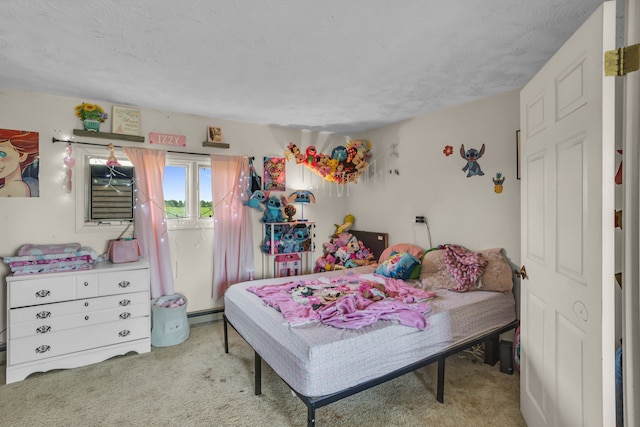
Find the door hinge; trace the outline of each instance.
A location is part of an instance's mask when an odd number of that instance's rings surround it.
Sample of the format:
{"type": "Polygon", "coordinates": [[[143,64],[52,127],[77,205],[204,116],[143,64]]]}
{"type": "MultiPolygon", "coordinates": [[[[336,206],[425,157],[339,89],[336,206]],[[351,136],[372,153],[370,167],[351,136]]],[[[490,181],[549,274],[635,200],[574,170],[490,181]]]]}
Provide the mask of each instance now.
{"type": "Polygon", "coordinates": [[[640,55],[640,44],[636,44],[628,47],[622,47],[618,49],[606,51],[604,55],[604,62],[605,76],[622,76],[639,69],[640,55]]]}

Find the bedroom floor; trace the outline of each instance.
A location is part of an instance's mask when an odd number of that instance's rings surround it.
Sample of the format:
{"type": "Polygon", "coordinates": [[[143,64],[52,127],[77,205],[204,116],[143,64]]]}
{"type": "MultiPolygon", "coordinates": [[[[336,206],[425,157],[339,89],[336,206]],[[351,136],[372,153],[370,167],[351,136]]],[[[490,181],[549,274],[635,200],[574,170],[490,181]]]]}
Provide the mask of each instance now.
{"type": "MultiPolygon", "coordinates": [[[[263,367],[262,395],[256,397],[253,392],[253,351],[231,328],[229,354],[224,354],[222,321],[192,325],[190,338],[180,345],[163,348],[153,348],[151,353],[118,357],[91,366],[32,375],[24,381],[4,386],[4,369],[0,370],[0,408],[2,425],[13,426],[41,425],[56,426],[82,425],[87,426],[125,425],[130,426],[300,426],[306,424],[306,407],[267,366],[263,367]]],[[[435,396],[436,364],[429,366],[320,409],[316,411],[316,426],[419,426],[423,425],[456,426],[526,426],[519,410],[519,374],[509,375],[500,373],[498,365],[492,367],[476,362],[470,353],[461,353],[447,359],[445,382],[445,404],[437,403],[435,396]]]]}

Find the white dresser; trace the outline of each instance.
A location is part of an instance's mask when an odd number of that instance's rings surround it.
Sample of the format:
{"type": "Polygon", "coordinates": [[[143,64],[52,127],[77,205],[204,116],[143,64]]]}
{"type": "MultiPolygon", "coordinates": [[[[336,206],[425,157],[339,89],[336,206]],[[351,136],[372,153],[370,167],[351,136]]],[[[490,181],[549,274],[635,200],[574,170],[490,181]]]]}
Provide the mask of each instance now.
{"type": "Polygon", "coordinates": [[[108,262],[99,263],[91,270],[73,272],[7,277],[7,333],[6,384],[22,380],[32,373],[64,368],[72,368],[102,361],[112,357],[130,352],[144,353],[150,351],[150,280],[148,263],[145,259],[135,263],[115,264],[108,262]]]}

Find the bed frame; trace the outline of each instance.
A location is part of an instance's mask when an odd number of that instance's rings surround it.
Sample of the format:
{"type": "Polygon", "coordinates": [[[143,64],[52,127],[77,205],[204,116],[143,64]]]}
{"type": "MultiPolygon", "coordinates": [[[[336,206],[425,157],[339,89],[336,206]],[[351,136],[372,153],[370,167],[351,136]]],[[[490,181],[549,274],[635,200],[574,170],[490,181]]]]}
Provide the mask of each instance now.
{"type": "MultiPolygon", "coordinates": [[[[315,427],[315,411],[319,408],[391,380],[438,361],[437,387],[437,401],[444,404],[444,382],[445,362],[446,358],[468,348],[481,343],[485,343],[485,364],[494,365],[499,361],[499,338],[501,334],[514,330],[519,326],[519,320],[515,320],[508,324],[493,330],[481,336],[466,341],[390,373],[339,392],[323,396],[313,397],[303,395],[290,388],[306,405],[308,410],[307,419],[307,427],[315,427]]],[[[254,349],[254,375],[255,379],[254,387],[255,395],[261,395],[261,379],[262,357],[254,349]]],[[[223,321],[225,353],[229,353],[228,344],[228,325],[233,326],[223,314],[223,321]]]]}

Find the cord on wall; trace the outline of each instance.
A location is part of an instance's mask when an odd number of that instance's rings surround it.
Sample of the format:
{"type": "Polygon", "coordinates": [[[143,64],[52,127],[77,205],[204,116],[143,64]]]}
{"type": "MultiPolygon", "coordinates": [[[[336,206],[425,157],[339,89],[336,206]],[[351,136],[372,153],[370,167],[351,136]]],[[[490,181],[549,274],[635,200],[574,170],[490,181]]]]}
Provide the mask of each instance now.
{"type": "Polygon", "coordinates": [[[424,223],[427,229],[428,239],[429,248],[433,248],[432,243],[430,230],[428,222],[425,217],[424,222],[424,223]]]}

